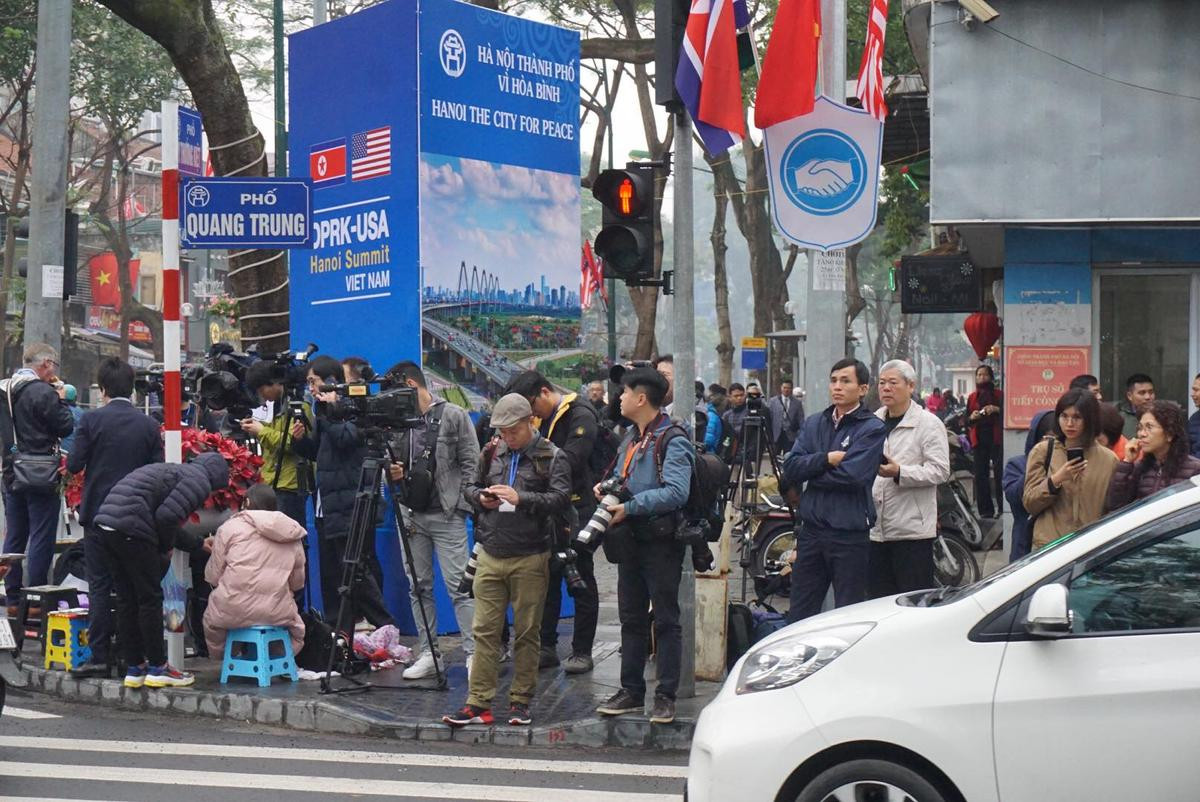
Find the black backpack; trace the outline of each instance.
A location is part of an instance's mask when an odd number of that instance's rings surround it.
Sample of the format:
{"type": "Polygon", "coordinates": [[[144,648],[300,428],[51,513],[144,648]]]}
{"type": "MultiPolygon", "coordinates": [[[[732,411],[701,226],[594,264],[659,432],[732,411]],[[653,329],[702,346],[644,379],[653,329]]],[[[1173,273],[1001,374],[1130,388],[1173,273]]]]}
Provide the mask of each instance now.
{"type": "Polygon", "coordinates": [[[726,671],[731,670],[739,659],[748,651],[754,641],[755,620],[751,609],[746,603],[734,601],[728,604],[727,620],[726,657],[726,671]]]}
{"type": "MultiPolygon", "coordinates": [[[[698,452],[695,461],[695,468],[692,473],[688,498],[682,510],[685,524],[708,524],[706,538],[711,542],[718,540],[724,524],[724,515],[731,468],[715,454],[698,452]]],[[[677,422],[673,422],[656,438],[654,459],[659,483],[663,484],[663,464],[668,443],[676,437],[689,437],[684,427],[677,422]]]]}

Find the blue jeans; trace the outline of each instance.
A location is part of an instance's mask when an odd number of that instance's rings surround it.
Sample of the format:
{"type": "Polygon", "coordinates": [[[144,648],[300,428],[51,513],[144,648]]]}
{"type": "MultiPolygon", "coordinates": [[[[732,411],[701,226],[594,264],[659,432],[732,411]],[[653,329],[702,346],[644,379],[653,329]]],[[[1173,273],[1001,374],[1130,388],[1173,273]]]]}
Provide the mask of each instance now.
{"type": "Polygon", "coordinates": [[[870,543],[868,531],[850,531],[820,530],[803,525],[796,533],[796,559],[793,566],[789,608],[787,619],[790,624],[819,613],[829,587],[833,586],[835,607],[843,607],[867,599],[869,553],[870,543]]]}
{"type": "Polygon", "coordinates": [[[634,540],[631,558],[618,564],[618,611],[621,624],[621,686],[639,700],[643,700],[647,691],[644,676],[651,625],[651,606],[653,606],[653,627],[656,639],[658,684],[655,695],[674,701],[680,679],[682,648],[678,591],[681,580],[685,546],[672,538],[659,537],[654,539],[634,540]]]}
{"type": "Polygon", "coordinates": [[[12,566],[6,578],[7,604],[16,606],[19,602],[22,587],[43,585],[47,583],[54,550],[58,516],[61,506],[60,495],[51,491],[27,491],[15,492],[5,487],[3,491],[7,532],[2,550],[7,553],[26,553],[25,561],[12,566]]]}

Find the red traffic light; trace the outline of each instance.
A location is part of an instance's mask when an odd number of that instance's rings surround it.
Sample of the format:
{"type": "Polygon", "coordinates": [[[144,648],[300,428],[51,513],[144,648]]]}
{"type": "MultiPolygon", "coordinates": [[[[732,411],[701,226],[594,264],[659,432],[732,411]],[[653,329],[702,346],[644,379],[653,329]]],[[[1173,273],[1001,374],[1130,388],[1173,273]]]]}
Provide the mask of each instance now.
{"type": "Polygon", "coordinates": [[[616,169],[602,171],[593,185],[593,194],[608,211],[620,218],[635,218],[641,216],[650,208],[654,190],[652,173],[616,169]]]}

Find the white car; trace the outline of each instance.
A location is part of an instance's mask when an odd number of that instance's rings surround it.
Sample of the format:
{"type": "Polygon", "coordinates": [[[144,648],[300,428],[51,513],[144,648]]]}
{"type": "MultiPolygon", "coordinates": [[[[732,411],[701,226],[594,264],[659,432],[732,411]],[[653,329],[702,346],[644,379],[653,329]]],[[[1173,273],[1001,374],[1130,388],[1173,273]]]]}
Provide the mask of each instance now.
{"type": "Polygon", "coordinates": [[[1200,481],[1193,479],[1130,507],[965,588],[910,593],[835,610],[789,626],[755,645],[735,666],[716,699],[700,715],[692,745],[687,788],[688,802],[784,800],[802,802],[1097,802],[1200,801],[1200,481]]]}

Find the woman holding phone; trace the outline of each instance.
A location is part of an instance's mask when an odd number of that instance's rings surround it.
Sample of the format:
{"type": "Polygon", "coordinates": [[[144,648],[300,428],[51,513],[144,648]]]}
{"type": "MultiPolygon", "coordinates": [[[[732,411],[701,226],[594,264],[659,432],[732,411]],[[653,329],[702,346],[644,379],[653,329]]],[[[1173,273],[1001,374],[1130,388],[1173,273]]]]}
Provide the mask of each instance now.
{"type": "Polygon", "coordinates": [[[1099,519],[1104,513],[1109,485],[1118,461],[1112,451],[1095,441],[1100,429],[1100,405],[1088,390],[1075,387],[1063,395],[1056,404],[1053,433],[1032,449],[1028,457],[1023,502],[1033,521],[1033,550],[1038,549],[1099,519]]]}
{"type": "Polygon", "coordinates": [[[1171,401],[1157,400],[1140,416],[1136,438],[1127,442],[1124,458],[1116,468],[1109,485],[1107,505],[1109,510],[1116,510],[1136,500],[1150,496],[1166,487],[1185,481],[1200,473],[1200,459],[1191,456],[1185,414],[1178,404],[1171,401]]]}

